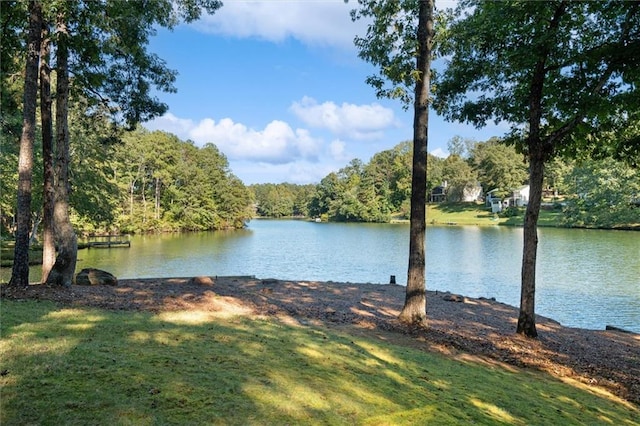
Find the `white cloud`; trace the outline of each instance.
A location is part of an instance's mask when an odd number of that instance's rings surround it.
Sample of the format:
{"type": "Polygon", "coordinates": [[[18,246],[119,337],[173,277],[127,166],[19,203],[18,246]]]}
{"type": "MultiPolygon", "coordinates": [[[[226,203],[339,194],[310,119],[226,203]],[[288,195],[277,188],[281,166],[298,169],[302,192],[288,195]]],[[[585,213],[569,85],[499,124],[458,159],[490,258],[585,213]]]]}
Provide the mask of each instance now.
{"type": "Polygon", "coordinates": [[[301,184],[316,183],[320,182],[322,178],[323,178],[335,169],[327,164],[320,165],[316,164],[310,164],[306,162],[297,162],[290,165],[285,175],[287,176],[287,181],[291,183],[301,184]]]}
{"type": "Polygon", "coordinates": [[[182,138],[188,139],[190,130],[195,126],[191,119],[184,119],[177,117],[171,113],[166,113],[164,116],[157,118],[145,123],[143,126],[150,130],[161,130],[178,136],[182,138]]]}
{"type": "Polygon", "coordinates": [[[329,153],[332,158],[336,161],[347,161],[347,156],[345,150],[345,142],[338,139],[331,141],[329,148],[329,153]]]}
{"type": "Polygon", "coordinates": [[[191,120],[178,118],[171,114],[166,115],[147,123],[146,127],[152,130],[162,130],[173,133],[182,138],[193,140],[196,144],[201,146],[207,143],[213,143],[231,160],[246,160],[277,164],[287,163],[299,159],[305,159],[315,161],[321,146],[321,140],[313,138],[307,129],[292,129],[287,123],[277,120],[272,121],[263,130],[254,130],[240,123],[235,123],[231,118],[223,118],[217,122],[209,117],[196,124],[191,120]]]}
{"type": "Polygon", "coordinates": [[[449,155],[449,153],[441,148],[436,148],[436,149],[431,151],[430,154],[436,157],[443,158],[447,158],[449,155]]]}
{"type": "Polygon", "coordinates": [[[295,131],[285,122],[277,120],[272,121],[262,130],[251,129],[240,123],[234,123],[230,118],[224,118],[217,123],[211,119],[203,119],[190,133],[193,140],[199,143],[212,142],[231,159],[248,159],[273,163],[285,163],[299,157],[308,158],[312,157],[316,154],[318,147],[318,142],[312,139],[306,130],[299,129],[295,131]]]}
{"type": "Polygon", "coordinates": [[[320,104],[314,99],[306,96],[299,102],[294,102],[289,109],[307,125],[317,128],[327,129],[336,135],[346,136],[356,139],[378,139],[382,137],[385,129],[397,126],[393,110],[384,107],[376,103],[365,105],[357,105],[348,103],[336,104],[330,101],[320,104]]]}
{"type": "Polygon", "coordinates": [[[230,0],[224,2],[224,6],[213,15],[207,15],[193,25],[201,31],[240,38],[254,37],[274,42],[280,42],[290,37],[310,45],[329,46],[353,49],[353,40],[356,33],[362,35],[366,33],[366,27],[363,22],[351,22],[350,11],[357,6],[357,2],[353,0],[347,4],[342,0],[304,1],[279,0],[267,1],[236,1],[230,0]]]}
{"type": "Polygon", "coordinates": [[[241,178],[245,184],[262,183],[280,183],[284,182],[298,184],[318,183],[323,178],[331,172],[339,168],[332,165],[312,163],[302,160],[286,164],[278,164],[256,163],[242,161],[230,162],[233,173],[241,178]]]}

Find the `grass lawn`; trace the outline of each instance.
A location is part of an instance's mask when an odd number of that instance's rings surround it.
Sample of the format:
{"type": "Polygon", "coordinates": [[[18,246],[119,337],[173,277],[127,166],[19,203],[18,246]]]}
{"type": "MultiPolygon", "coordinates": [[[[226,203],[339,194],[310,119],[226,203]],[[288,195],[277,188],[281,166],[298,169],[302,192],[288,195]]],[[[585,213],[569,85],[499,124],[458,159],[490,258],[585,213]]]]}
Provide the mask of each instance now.
{"type": "Polygon", "coordinates": [[[638,425],[640,409],[603,392],[562,381],[544,374],[442,356],[376,339],[310,326],[288,326],[275,319],[266,320],[243,317],[216,317],[209,312],[152,313],[61,308],[50,302],[2,300],[1,311],[0,366],[0,425],[44,424],[94,425],[218,424],[257,425],[310,424],[453,424],[561,425],[582,424],[638,425]]]}
{"type": "MultiPolygon", "coordinates": [[[[15,247],[15,243],[12,241],[7,242],[3,241],[0,244],[0,267],[11,267],[13,263],[15,247]]],[[[42,248],[36,248],[34,249],[30,249],[28,254],[29,256],[29,264],[31,265],[42,264],[42,248]]]]}
{"type": "MultiPolygon", "coordinates": [[[[522,226],[524,219],[524,209],[522,209],[522,215],[508,218],[504,217],[499,217],[482,204],[466,203],[432,203],[427,205],[427,223],[433,225],[475,225],[479,226],[488,225],[499,225],[522,226]]],[[[561,212],[556,210],[541,210],[538,225],[541,226],[560,226],[561,212]]]]}

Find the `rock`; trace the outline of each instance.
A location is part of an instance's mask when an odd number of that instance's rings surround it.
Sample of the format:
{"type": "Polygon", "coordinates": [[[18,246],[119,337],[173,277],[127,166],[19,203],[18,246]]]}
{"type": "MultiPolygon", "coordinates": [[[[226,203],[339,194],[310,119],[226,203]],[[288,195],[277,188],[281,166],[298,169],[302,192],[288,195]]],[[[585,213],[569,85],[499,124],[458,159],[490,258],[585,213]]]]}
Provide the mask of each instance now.
{"type": "Polygon", "coordinates": [[[447,294],[443,296],[443,300],[447,301],[456,302],[466,302],[465,297],[461,296],[462,295],[451,294],[447,294]]]}
{"type": "Polygon", "coordinates": [[[82,270],[76,275],[75,280],[75,284],[78,285],[92,286],[93,285],[103,285],[116,286],[118,285],[118,281],[116,277],[110,273],[102,270],[91,268],[87,268],[82,270]]]}
{"type": "Polygon", "coordinates": [[[629,330],[610,325],[606,325],[605,330],[608,331],[612,331],[624,333],[628,333],[633,334],[633,332],[629,330]]]}
{"type": "Polygon", "coordinates": [[[271,285],[275,285],[279,282],[278,281],[277,279],[270,278],[266,278],[268,279],[263,279],[261,283],[263,284],[261,285],[265,285],[267,286],[271,285]]]}
{"type": "Polygon", "coordinates": [[[214,281],[211,277],[205,276],[197,276],[199,277],[194,277],[189,280],[188,284],[193,285],[209,286],[213,286],[214,285],[214,281]]]}

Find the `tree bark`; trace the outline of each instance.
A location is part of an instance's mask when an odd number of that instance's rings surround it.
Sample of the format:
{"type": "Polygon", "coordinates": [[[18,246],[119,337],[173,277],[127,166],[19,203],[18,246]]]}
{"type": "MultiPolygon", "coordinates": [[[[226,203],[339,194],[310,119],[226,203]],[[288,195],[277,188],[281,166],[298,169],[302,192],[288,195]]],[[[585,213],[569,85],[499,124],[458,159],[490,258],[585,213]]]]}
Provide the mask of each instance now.
{"type": "Polygon", "coordinates": [[[433,22],[434,0],[420,0],[419,7],[419,17],[417,37],[419,49],[416,63],[419,77],[416,81],[414,107],[414,128],[411,201],[409,258],[407,283],[405,303],[399,317],[402,322],[427,327],[425,264],[426,204],[426,170],[428,138],[428,122],[431,52],[433,33],[433,22]]]}
{"type": "Polygon", "coordinates": [[[56,176],[54,213],[55,235],[58,251],[55,263],[47,280],[48,285],[71,286],[77,259],[77,238],[70,221],[69,210],[69,195],[70,191],[69,174],[70,151],[69,146],[68,119],[69,79],[68,60],[68,51],[67,40],[68,34],[64,12],[60,12],[57,19],[56,28],[58,36],[56,68],[57,72],[56,97],[56,161],[55,168],[56,176]]]}
{"type": "Polygon", "coordinates": [[[538,336],[535,318],[535,285],[538,239],[537,228],[542,196],[544,173],[544,161],[542,155],[530,155],[530,196],[525,215],[523,231],[524,239],[521,278],[521,292],[519,316],[517,326],[517,333],[523,334],[528,337],[534,338],[538,336]]]}
{"type": "Polygon", "coordinates": [[[154,204],[155,211],[154,215],[156,220],[160,220],[160,187],[161,183],[159,178],[157,176],[155,179],[155,191],[154,195],[155,205],[154,204]]]}
{"type": "Polygon", "coordinates": [[[53,214],[55,196],[54,183],[52,103],[51,94],[51,70],[48,63],[50,51],[49,29],[47,24],[43,22],[40,73],[40,101],[43,163],[43,246],[42,274],[41,282],[45,283],[56,260],[53,214]]]}
{"type": "Polygon", "coordinates": [[[29,1],[29,29],[27,45],[27,55],[25,69],[25,79],[23,105],[23,125],[21,137],[18,167],[17,210],[17,225],[12,274],[9,285],[18,286],[27,286],[29,282],[29,236],[30,232],[33,162],[36,120],[38,77],[38,67],[41,41],[42,13],[42,7],[39,1],[29,1]]]}
{"type": "MultiPolygon", "coordinates": [[[[542,139],[541,134],[544,86],[547,73],[546,66],[553,37],[550,36],[534,53],[538,59],[533,71],[529,94],[529,133],[527,139],[527,147],[530,164],[529,180],[530,190],[530,196],[526,211],[523,229],[524,242],[521,275],[521,295],[520,308],[516,332],[532,338],[538,337],[535,319],[535,272],[536,267],[538,238],[537,233],[537,225],[541,203],[544,172],[544,164],[551,156],[553,152],[553,142],[550,138],[542,139]]],[[[554,36],[557,32],[560,20],[566,12],[567,2],[562,2],[557,7],[548,28],[547,33],[554,36]]]]}

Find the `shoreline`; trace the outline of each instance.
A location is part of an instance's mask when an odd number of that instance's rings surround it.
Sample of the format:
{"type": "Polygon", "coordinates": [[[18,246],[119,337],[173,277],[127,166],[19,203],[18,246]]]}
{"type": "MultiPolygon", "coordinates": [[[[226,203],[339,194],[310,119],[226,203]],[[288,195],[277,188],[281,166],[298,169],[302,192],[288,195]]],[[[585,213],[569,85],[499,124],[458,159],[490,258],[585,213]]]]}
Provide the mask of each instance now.
{"type": "Polygon", "coordinates": [[[407,345],[456,357],[472,357],[511,366],[540,370],[559,377],[597,385],[635,404],[640,405],[640,335],[609,330],[595,330],[565,327],[550,318],[537,316],[538,339],[529,339],[515,333],[518,311],[515,307],[491,299],[473,298],[435,291],[427,291],[427,329],[413,329],[396,320],[404,302],[405,286],[395,284],[366,284],[311,281],[296,281],[240,276],[236,277],[178,277],[123,279],[115,286],[72,286],[68,288],[56,288],[43,285],[33,285],[18,289],[0,285],[2,299],[23,299],[50,300],[62,306],[156,313],[170,311],[203,311],[210,315],[236,315],[275,320],[306,327],[329,327],[381,338],[396,344],[407,345]]]}
{"type": "MultiPolygon", "coordinates": [[[[160,282],[183,285],[188,284],[190,280],[209,278],[214,281],[221,280],[231,280],[235,281],[246,280],[252,280],[264,282],[287,282],[310,283],[321,283],[327,285],[354,286],[371,286],[380,287],[391,286],[405,289],[407,285],[392,283],[364,283],[337,281],[302,280],[298,279],[291,280],[274,278],[260,278],[253,275],[226,275],[222,276],[170,277],[146,277],[117,279],[119,287],[126,287],[130,285],[145,284],[156,284],[160,282]]],[[[514,313],[516,320],[519,312],[519,307],[508,303],[500,301],[493,297],[478,296],[474,297],[447,291],[426,289],[428,306],[429,300],[434,297],[441,297],[446,301],[467,303],[474,300],[498,304],[510,308],[514,313]]],[[[605,331],[629,334],[640,338],[640,332],[611,324],[603,324],[602,328],[591,328],[566,325],[551,317],[536,313],[536,322],[549,322],[568,329],[598,332],[605,331]]],[[[37,282],[29,283],[29,288],[37,287],[56,289],[37,282]]],[[[8,282],[0,282],[1,297],[5,297],[5,288],[8,288],[8,282]]],[[[73,284],[71,288],[95,288],[100,286],[85,286],[73,284]]],[[[402,302],[404,302],[404,289],[403,291],[402,302]]],[[[513,329],[515,330],[515,321],[513,329]]]]}

